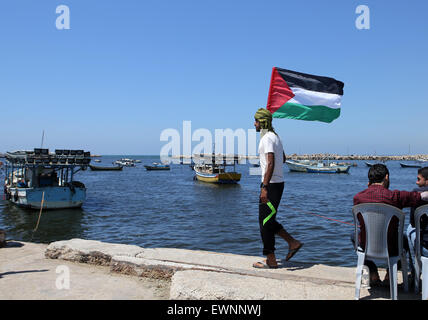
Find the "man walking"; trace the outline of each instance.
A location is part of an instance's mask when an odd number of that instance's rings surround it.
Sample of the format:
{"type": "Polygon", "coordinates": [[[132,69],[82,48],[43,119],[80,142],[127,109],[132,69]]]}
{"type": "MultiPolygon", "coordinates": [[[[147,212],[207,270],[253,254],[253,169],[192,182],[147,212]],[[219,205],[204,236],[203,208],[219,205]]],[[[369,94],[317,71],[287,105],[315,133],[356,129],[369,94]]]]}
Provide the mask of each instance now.
{"type": "Polygon", "coordinates": [[[254,263],[252,267],[259,268],[278,268],[275,253],[275,234],[279,235],[288,243],[289,251],[286,257],[286,261],[290,260],[304,244],[293,238],[276,220],[276,213],[278,209],[284,189],[283,168],[283,164],[285,161],[285,156],[282,143],[272,126],[272,114],[264,108],[260,108],[255,115],[255,124],[256,131],[261,133],[259,148],[260,165],[262,172],[262,179],[259,203],[259,223],[261,236],[263,244],[263,255],[267,256],[266,261],[254,263]]]}

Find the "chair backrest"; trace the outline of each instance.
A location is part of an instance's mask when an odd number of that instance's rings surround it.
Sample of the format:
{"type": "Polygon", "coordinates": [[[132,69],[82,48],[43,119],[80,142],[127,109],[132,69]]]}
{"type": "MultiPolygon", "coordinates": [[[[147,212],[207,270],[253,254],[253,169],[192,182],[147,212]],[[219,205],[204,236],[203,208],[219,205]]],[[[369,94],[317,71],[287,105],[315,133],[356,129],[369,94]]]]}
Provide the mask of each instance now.
{"type": "Polygon", "coordinates": [[[405,216],[402,210],[390,205],[381,203],[365,203],[353,206],[352,211],[354,220],[355,242],[355,249],[359,251],[358,242],[358,226],[359,222],[357,217],[361,214],[361,216],[364,222],[366,235],[365,244],[365,250],[366,257],[377,258],[382,259],[389,258],[388,247],[388,227],[393,217],[397,217],[399,225],[398,226],[398,255],[401,256],[403,251],[403,238],[404,220],[405,216]]]}
{"type": "Polygon", "coordinates": [[[419,207],[415,210],[414,214],[414,218],[416,231],[415,252],[416,257],[416,261],[420,261],[421,253],[421,236],[420,238],[421,232],[421,220],[422,216],[426,215],[428,219],[428,204],[419,207]]]}

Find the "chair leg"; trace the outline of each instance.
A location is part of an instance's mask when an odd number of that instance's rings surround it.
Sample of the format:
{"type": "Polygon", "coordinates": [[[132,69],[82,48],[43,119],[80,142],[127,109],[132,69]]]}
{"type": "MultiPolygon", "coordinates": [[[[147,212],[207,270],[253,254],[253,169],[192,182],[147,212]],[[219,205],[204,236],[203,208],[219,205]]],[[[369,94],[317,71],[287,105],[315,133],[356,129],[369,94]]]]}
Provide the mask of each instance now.
{"type": "Polygon", "coordinates": [[[419,286],[421,273],[419,262],[416,257],[415,260],[414,264],[415,274],[414,283],[415,289],[415,294],[419,294],[420,290],[419,286]]]}
{"type": "Polygon", "coordinates": [[[422,267],[422,298],[423,300],[427,300],[428,298],[428,259],[423,257],[421,257],[422,267]]]}
{"type": "Polygon", "coordinates": [[[393,300],[397,300],[397,260],[395,259],[391,260],[390,258],[388,262],[389,268],[390,290],[391,299],[393,300]]]}
{"type": "Polygon", "coordinates": [[[408,292],[408,272],[407,263],[407,259],[405,255],[404,254],[401,258],[401,267],[403,279],[404,289],[405,292],[408,292]]]}
{"type": "Polygon", "coordinates": [[[355,299],[358,300],[359,300],[360,296],[360,291],[362,275],[362,271],[364,263],[365,258],[365,254],[360,252],[357,252],[358,257],[356,273],[355,292],[355,299]]]}

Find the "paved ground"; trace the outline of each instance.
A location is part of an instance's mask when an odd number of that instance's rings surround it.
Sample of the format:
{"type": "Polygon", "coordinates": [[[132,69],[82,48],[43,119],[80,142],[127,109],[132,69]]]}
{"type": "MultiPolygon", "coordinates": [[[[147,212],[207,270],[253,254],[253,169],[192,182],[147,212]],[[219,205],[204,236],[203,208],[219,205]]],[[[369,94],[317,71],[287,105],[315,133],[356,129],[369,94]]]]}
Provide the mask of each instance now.
{"type": "Polygon", "coordinates": [[[64,299],[109,300],[122,299],[130,300],[137,299],[152,300],[169,299],[170,281],[156,280],[124,275],[110,272],[109,267],[91,265],[61,260],[46,259],[44,255],[47,245],[30,243],[8,242],[8,246],[0,249],[0,299],[10,300],[15,299],[37,300],[64,299]],[[67,269],[62,266],[68,267],[69,273],[69,290],[65,279],[67,269]]]}
{"type": "MultiPolygon", "coordinates": [[[[353,300],[355,295],[355,267],[337,267],[293,261],[287,262],[281,260],[279,269],[256,269],[252,267],[253,262],[260,261],[260,257],[192,250],[168,248],[143,248],[134,246],[79,239],[54,242],[49,245],[8,241],[7,248],[0,248],[0,299],[18,299],[43,300],[50,299],[163,300],[171,299],[218,300],[353,300]]],[[[362,288],[360,298],[366,300],[377,300],[390,299],[389,286],[378,288],[362,288]]],[[[407,294],[403,291],[400,271],[399,276],[398,299],[419,300],[421,295],[414,294],[411,289],[407,294]]],[[[381,278],[386,270],[380,269],[381,278]]]]}

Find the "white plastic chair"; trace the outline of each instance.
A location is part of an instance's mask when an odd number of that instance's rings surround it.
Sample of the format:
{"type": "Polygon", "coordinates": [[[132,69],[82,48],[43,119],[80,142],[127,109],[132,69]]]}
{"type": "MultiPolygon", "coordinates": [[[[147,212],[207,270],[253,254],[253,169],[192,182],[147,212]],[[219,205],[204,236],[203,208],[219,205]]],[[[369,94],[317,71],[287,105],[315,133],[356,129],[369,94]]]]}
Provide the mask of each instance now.
{"type": "Polygon", "coordinates": [[[408,292],[408,282],[407,261],[403,247],[403,238],[404,220],[405,216],[402,210],[390,205],[379,203],[365,203],[353,206],[352,210],[354,221],[354,226],[355,238],[354,245],[358,258],[356,277],[356,284],[355,299],[360,299],[360,292],[362,272],[363,265],[366,258],[373,260],[387,260],[389,269],[390,289],[391,299],[397,300],[397,264],[400,259],[404,285],[404,290],[408,292]],[[391,220],[394,216],[398,218],[399,223],[398,228],[398,256],[389,256],[388,249],[388,227],[391,220]],[[365,251],[358,244],[359,222],[357,217],[360,213],[364,222],[366,235],[365,244],[365,251]]]}
{"type": "Polygon", "coordinates": [[[425,214],[428,218],[428,205],[423,205],[416,209],[414,214],[416,234],[415,247],[415,259],[414,263],[415,269],[415,292],[419,294],[419,281],[421,274],[422,270],[422,299],[427,301],[428,297],[428,257],[422,256],[421,249],[421,240],[420,236],[421,232],[421,224],[420,226],[421,217],[425,214]]]}

